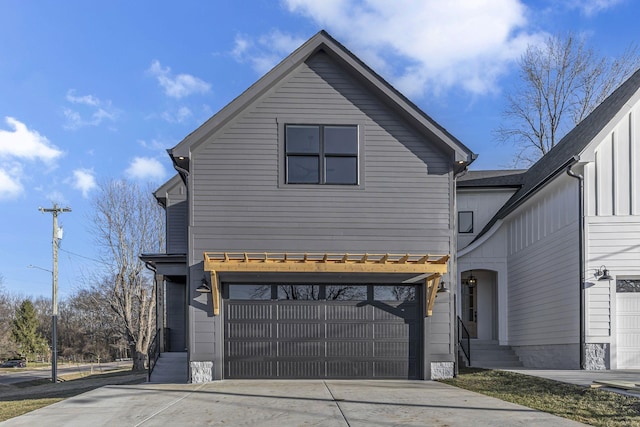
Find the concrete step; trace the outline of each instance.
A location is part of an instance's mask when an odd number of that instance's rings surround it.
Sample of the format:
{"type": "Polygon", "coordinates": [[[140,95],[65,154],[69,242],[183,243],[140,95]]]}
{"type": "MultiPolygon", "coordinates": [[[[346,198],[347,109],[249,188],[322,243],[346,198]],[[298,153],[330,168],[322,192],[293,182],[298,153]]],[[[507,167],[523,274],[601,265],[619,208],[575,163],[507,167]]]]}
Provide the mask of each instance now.
{"type": "Polygon", "coordinates": [[[166,353],[161,353],[155,365],[149,383],[187,383],[188,379],[188,373],[187,352],[168,352],[166,353]]]}
{"type": "Polygon", "coordinates": [[[164,353],[160,353],[160,359],[182,359],[186,360],[187,358],[187,353],[185,352],[162,352],[164,353]]]}
{"type": "Polygon", "coordinates": [[[492,369],[499,368],[519,368],[523,367],[522,363],[519,360],[515,361],[476,361],[472,360],[471,367],[484,368],[488,368],[492,369]]]}
{"type": "Polygon", "coordinates": [[[500,353],[490,353],[484,354],[480,352],[472,352],[471,355],[472,361],[506,361],[504,362],[511,361],[519,361],[519,357],[515,354],[502,352],[500,353]]]}
{"type": "Polygon", "coordinates": [[[474,340],[470,342],[471,352],[471,366],[474,367],[491,368],[522,367],[522,363],[517,355],[510,346],[501,346],[495,341],[488,341],[474,340]]]}

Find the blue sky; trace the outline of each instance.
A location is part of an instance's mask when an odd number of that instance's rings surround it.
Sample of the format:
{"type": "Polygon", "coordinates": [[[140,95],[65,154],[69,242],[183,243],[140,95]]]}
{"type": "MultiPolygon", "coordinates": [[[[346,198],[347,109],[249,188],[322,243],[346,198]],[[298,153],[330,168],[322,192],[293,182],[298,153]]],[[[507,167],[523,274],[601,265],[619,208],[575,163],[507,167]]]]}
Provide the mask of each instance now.
{"type": "Polygon", "coordinates": [[[317,31],[325,29],[479,155],[473,169],[489,169],[509,166],[515,150],[497,143],[492,132],[500,123],[504,97],[517,77],[515,62],[529,43],[539,43],[549,33],[572,30],[585,36],[589,44],[606,54],[617,55],[640,38],[640,5],[632,0],[465,0],[446,2],[439,0],[270,0],[166,1],[0,0],[0,272],[7,290],[29,296],[51,296],[51,274],[27,265],[51,270],[51,215],[39,213],[38,207],[51,207],[53,201],[74,210],[59,217],[64,230],[59,266],[60,271],[59,292],[63,298],[73,292],[96,265],[95,245],[90,234],[91,199],[101,181],[125,178],[158,186],[174,174],[166,152],[317,31]]]}

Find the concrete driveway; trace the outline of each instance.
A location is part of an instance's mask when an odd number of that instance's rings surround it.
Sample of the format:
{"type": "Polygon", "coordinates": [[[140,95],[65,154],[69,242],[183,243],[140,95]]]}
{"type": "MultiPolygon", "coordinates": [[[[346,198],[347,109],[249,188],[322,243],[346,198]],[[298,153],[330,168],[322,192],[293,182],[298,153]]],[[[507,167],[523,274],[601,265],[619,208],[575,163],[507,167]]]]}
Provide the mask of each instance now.
{"type": "Polygon", "coordinates": [[[243,426],[418,426],[577,426],[581,424],[489,397],[431,381],[375,381],[299,380],[293,381],[227,380],[215,383],[178,385],[154,384],[104,387],[1,423],[1,427],[46,425],[59,426],[152,426],[185,425],[201,426],[214,425],[243,426]]]}

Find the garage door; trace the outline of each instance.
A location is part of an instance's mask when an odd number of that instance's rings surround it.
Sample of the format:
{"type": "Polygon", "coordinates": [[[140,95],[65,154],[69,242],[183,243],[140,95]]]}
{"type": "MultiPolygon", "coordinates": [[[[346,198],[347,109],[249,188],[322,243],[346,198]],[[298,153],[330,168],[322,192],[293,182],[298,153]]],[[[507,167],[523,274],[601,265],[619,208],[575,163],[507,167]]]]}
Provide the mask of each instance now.
{"type": "Polygon", "coordinates": [[[419,289],[413,286],[311,285],[246,285],[235,284],[225,286],[228,297],[225,301],[225,329],[224,378],[391,378],[418,379],[418,356],[420,348],[421,325],[416,293],[419,289]]]}
{"type": "Polygon", "coordinates": [[[617,341],[617,369],[640,369],[640,280],[617,280],[616,306],[617,316],[617,331],[616,335],[617,341]]]}

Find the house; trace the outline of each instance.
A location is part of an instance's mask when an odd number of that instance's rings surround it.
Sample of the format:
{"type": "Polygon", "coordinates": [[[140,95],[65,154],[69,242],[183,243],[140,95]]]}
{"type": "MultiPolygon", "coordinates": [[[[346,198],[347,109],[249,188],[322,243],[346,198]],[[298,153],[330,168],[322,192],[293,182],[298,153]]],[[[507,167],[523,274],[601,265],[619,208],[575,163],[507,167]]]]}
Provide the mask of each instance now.
{"type": "Polygon", "coordinates": [[[532,167],[525,171],[471,171],[457,181],[458,239],[458,311],[472,341],[471,362],[473,366],[473,342],[510,346],[525,367],[559,369],[640,369],[640,70],[633,75],[532,167]]]}
{"type": "Polygon", "coordinates": [[[155,197],[166,210],[167,249],[165,254],[145,254],[140,256],[154,272],[158,289],[158,343],[163,355],[185,351],[189,382],[202,382],[231,378],[390,378],[429,379],[453,376],[455,365],[455,293],[444,292],[457,275],[453,256],[456,252],[455,182],[475,157],[472,152],[323,30],[312,38],[168,152],[178,174],[156,191],[155,197]]]}

